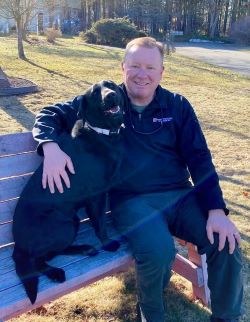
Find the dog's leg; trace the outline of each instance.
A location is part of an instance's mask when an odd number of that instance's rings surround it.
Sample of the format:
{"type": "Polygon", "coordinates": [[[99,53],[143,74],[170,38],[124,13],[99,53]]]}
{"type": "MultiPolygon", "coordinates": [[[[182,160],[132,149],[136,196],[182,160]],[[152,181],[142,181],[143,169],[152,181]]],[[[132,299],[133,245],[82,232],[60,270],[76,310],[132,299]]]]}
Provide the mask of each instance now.
{"type": "Polygon", "coordinates": [[[62,254],[69,255],[76,254],[80,254],[90,256],[95,256],[98,252],[96,248],[90,245],[84,244],[80,244],[82,245],[72,245],[68,247],[64,250],[63,249],[62,254]]]}
{"type": "Polygon", "coordinates": [[[32,304],[34,304],[36,300],[38,291],[39,273],[37,269],[36,262],[35,260],[31,258],[28,254],[19,249],[15,246],[14,249],[13,256],[13,260],[14,258],[16,268],[16,272],[20,279],[25,289],[26,293],[32,304]]]}
{"type": "Polygon", "coordinates": [[[95,196],[94,198],[90,199],[86,202],[86,211],[88,215],[95,230],[97,237],[101,240],[102,244],[102,248],[107,251],[115,251],[120,247],[120,243],[118,241],[108,238],[107,231],[105,215],[106,201],[106,194],[103,194],[99,196],[95,196]]]}
{"type": "Polygon", "coordinates": [[[46,276],[53,281],[61,283],[65,281],[66,280],[65,273],[63,269],[51,266],[49,264],[48,265],[44,259],[40,259],[38,260],[37,261],[37,266],[40,272],[46,276]]]}

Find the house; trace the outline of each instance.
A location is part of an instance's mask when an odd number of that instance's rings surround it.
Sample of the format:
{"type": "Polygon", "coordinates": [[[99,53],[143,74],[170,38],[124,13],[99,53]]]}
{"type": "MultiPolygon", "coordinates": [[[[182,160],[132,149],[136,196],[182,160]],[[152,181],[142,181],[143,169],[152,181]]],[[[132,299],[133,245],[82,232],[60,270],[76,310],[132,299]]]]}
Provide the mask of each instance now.
{"type": "MultiPolygon", "coordinates": [[[[33,32],[41,33],[48,27],[53,27],[60,28],[63,32],[68,33],[72,33],[74,34],[79,32],[80,28],[81,2],[80,0],[41,0],[37,0],[28,27],[28,31],[33,32]]],[[[8,34],[11,30],[11,29],[15,29],[15,21],[12,19],[7,19],[0,16],[0,33],[4,33],[8,34]]]]}

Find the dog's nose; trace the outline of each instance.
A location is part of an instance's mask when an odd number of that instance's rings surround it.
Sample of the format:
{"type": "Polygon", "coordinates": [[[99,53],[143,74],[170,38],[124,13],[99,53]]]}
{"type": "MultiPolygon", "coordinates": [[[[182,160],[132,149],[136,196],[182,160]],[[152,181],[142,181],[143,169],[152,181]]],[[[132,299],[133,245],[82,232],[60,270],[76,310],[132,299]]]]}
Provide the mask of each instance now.
{"type": "Polygon", "coordinates": [[[115,96],[115,92],[113,91],[109,91],[111,92],[106,93],[105,98],[107,100],[112,100],[115,96]]]}

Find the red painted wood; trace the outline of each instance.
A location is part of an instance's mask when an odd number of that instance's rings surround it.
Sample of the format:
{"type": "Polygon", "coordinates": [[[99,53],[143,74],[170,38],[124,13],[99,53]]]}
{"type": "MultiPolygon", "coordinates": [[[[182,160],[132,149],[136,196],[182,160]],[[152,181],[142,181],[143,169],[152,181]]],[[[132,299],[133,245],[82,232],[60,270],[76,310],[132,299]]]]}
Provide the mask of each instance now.
{"type": "Polygon", "coordinates": [[[175,261],[173,265],[173,271],[174,271],[190,281],[191,283],[195,285],[200,286],[202,283],[201,269],[187,259],[185,258],[179,254],[177,254],[176,257],[175,261]]]}

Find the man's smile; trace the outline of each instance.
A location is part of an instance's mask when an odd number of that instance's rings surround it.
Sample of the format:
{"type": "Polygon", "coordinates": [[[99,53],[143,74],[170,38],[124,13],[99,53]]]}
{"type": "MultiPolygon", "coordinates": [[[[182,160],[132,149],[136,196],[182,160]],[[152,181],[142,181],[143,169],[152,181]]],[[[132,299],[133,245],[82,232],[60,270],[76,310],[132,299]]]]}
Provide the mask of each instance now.
{"type": "Polygon", "coordinates": [[[142,83],[135,81],[135,83],[137,86],[141,86],[142,87],[147,85],[150,83],[142,83]]]}

